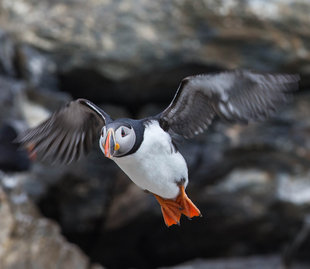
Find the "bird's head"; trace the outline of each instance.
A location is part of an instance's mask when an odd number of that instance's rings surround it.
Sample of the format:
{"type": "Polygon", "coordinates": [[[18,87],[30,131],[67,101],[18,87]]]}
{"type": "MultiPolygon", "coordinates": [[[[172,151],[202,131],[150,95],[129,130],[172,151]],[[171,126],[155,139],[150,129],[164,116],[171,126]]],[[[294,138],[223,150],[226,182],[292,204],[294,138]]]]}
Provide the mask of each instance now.
{"type": "Polygon", "coordinates": [[[100,147],[105,156],[109,158],[116,157],[121,157],[127,154],[132,150],[135,145],[136,139],[136,134],[134,126],[129,123],[122,121],[115,121],[108,124],[101,129],[100,139],[99,141],[100,147]]]}

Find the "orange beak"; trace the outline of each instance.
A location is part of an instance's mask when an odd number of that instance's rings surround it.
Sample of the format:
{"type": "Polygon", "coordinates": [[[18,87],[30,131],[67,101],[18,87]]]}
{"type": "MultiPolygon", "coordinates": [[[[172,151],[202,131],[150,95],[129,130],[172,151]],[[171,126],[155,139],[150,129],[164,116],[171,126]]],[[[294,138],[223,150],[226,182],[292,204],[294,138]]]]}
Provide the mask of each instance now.
{"type": "Polygon", "coordinates": [[[116,143],[114,130],[111,128],[110,128],[107,133],[107,134],[104,145],[103,144],[104,152],[104,153],[106,157],[111,158],[113,156],[114,152],[118,150],[120,146],[118,145],[120,144],[116,143]]]}

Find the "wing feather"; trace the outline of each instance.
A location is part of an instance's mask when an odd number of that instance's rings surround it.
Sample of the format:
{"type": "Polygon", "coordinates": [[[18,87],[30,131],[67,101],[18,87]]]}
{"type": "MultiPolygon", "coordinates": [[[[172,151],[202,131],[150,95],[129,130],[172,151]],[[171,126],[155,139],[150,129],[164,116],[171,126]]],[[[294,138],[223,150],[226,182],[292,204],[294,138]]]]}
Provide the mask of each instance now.
{"type": "Polygon", "coordinates": [[[229,71],[216,74],[193,76],[183,79],[171,104],[159,115],[161,124],[164,128],[187,138],[206,130],[216,115],[228,121],[246,123],[249,121],[262,120],[268,117],[275,112],[279,105],[287,102],[290,93],[298,88],[299,75],[279,74],[260,74],[244,70],[238,70],[234,71],[229,71]]]}
{"type": "Polygon", "coordinates": [[[43,160],[48,160],[54,163],[69,163],[74,160],[78,160],[81,156],[89,152],[95,140],[99,135],[101,128],[107,123],[112,121],[108,114],[86,99],[78,99],[69,103],[64,107],[51,115],[51,117],[36,127],[28,130],[23,134],[19,136],[17,140],[37,155],[37,157],[43,160]]]}

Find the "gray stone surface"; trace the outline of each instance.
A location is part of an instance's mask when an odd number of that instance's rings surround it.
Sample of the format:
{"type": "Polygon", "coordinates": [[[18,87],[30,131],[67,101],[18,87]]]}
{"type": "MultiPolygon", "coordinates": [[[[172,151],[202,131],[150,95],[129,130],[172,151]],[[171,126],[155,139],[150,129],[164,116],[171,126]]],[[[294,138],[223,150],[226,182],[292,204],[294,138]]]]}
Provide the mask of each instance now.
{"type": "Polygon", "coordinates": [[[18,181],[15,176],[1,173],[0,178],[0,267],[7,269],[33,269],[37,268],[54,269],[64,269],[68,268],[85,269],[103,268],[99,266],[92,266],[87,258],[79,248],[67,242],[61,234],[58,225],[52,221],[42,217],[29,199],[27,194],[19,187],[18,181]]]}
{"type": "Polygon", "coordinates": [[[153,2],[141,0],[105,1],[94,0],[86,1],[15,0],[17,1],[3,0],[1,4],[1,19],[3,27],[13,32],[22,40],[40,48],[53,51],[60,49],[67,53],[68,58],[64,70],[71,66],[91,65],[105,76],[117,80],[132,76],[133,72],[143,72],[154,69],[154,64],[164,65],[196,61],[208,64],[214,64],[227,67],[236,67],[240,66],[266,70],[277,70],[292,66],[309,73],[307,62],[310,56],[306,36],[309,36],[309,16],[310,6],[307,0],[263,1],[223,1],[201,0],[193,2],[188,0],[176,1],[159,1],[153,2]]]}
{"type": "MultiPolygon", "coordinates": [[[[308,0],[262,1],[240,0],[236,1],[190,0],[157,1],[131,0],[114,1],[106,0],[79,1],[21,0],[3,0],[0,4],[0,27],[12,34],[18,42],[15,55],[10,45],[4,46],[3,50],[16,57],[19,67],[19,72],[33,83],[38,83],[43,87],[59,86],[63,90],[69,91],[76,97],[84,96],[100,102],[113,102],[132,107],[142,106],[144,102],[167,102],[172,96],[181,78],[191,74],[217,70],[219,68],[248,68],[260,71],[284,71],[309,75],[310,71],[309,65],[310,53],[309,43],[310,5],[308,0]],[[37,57],[33,47],[45,52],[48,58],[37,57]],[[49,75],[56,71],[61,81],[56,81],[49,75]]],[[[5,60],[4,64],[6,71],[12,73],[12,64],[5,60]]],[[[303,83],[309,85],[309,80],[304,79],[303,83]]]]}

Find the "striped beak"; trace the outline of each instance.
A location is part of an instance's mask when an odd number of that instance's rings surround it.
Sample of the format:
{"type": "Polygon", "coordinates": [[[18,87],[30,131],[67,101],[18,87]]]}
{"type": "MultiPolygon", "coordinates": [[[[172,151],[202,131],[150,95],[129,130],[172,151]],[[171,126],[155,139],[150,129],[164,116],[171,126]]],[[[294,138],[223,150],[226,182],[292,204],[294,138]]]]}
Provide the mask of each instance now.
{"type": "Polygon", "coordinates": [[[115,135],[114,129],[110,128],[107,132],[106,138],[103,146],[104,150],[104,153],[107,158],[109,158],[113,157],[114,153],[119,149],[119,145],[117,142],[116,144],[115,135]]]}

